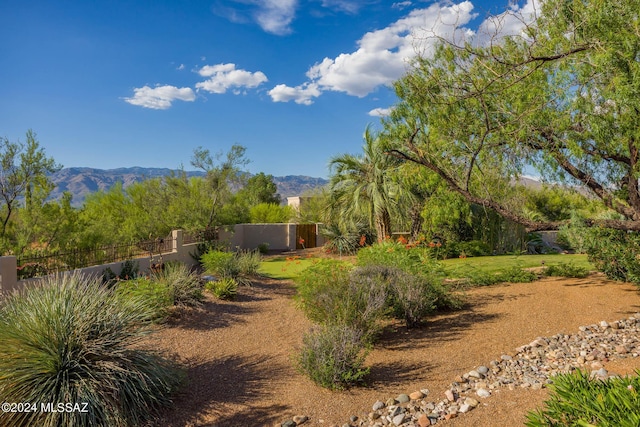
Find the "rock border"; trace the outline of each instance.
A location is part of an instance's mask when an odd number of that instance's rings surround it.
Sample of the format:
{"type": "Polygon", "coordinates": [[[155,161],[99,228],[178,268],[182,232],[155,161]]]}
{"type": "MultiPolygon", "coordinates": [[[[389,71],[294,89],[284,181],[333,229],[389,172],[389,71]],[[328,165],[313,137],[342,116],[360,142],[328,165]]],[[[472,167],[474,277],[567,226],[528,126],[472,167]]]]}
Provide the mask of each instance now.
{"type": "MultiPolygon", "coordinates": [[[[550,337],[538,337],[530,343],[516,348],[514,355],[504,354],[499,359],[491,361],[457,377],[444,392],[444,398],[436,401],[427,399],[430,390],[424,389],[374,403],[370,412],[364,417],[352,416],[342,427],[381,427],[385,426],[406,427],[425,427],[453,418],[470,411],[479,406],[480,400],[488,398],[496,391],[503,388],[511,389],[520,388],[541,389],[552,383],[555,375],[580,369],[591,371],[591,377],[605,379],[619,375],[604,370],[603,363],[612,360],[640,356],[640,312],[625,319],[609,323],[605,321],[586,326],[580,326],[575,334],[557,334],[550,337]]],[[[295,427],[309,420],[305,415],[299,415],[290,420],[276,424],[276,427],[295,427]]]]}

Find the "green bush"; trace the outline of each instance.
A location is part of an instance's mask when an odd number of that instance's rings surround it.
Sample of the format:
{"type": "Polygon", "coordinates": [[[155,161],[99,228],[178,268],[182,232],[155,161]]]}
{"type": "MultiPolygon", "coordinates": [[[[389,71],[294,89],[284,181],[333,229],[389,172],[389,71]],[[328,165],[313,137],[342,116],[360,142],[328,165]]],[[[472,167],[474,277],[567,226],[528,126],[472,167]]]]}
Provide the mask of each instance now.
{"type": "Polygon", "coordinates": [[[239,271],[239,275],[245,277],[255,276],[259,274],[258,272],[262,258],[260,251],[256,250],[252,251],[240,251],[235,254],[237,261],[239,271]]]}
{"type": "Polygon", "coordinates": [[[573,278],[583,278],[589,276],[589,269],[576,265],[572,263],[561,263],[554,265],[550,265],[544,268],[543,273],[546,276],[551,276],[573,278]]]}
{"type": "Polygon", "coordinates": [[[261,260],[261,256],[259,251],[241,251],[236,253],[219,251],[216,250],[205,253],[201,258],[201,262],[206,272],[213,275],[217,278],[233,278],[239,283],[247,285],[251,284],[251,277],[257,275],[261,260]]]}
{"type": "Polygon", "coordinates": [[[2,414],[2,425],[6,427],[27,426],[128,426],[141,424],[163,406],[170,403],[170,394],[179,384],[179,376],[169,363],[158,355],[140,347],[141,339],[149,333],[154,310],[143,298],[125,298],[101,284],[101,278],[90,279],[80,275],[73,274],[45,278],[42,284],[7,296],[0,307],[0,402],[87,403],[88,412],[51,412],[47,411],[21,412],[6,412],[2,414]]]}
{"type": "Polygon", "coordinates": [[[234,253],[215,250],[204,253],[201,257],[201,263],[206,272],[219,277],[237,277],[240,273],[240,268],[234,253]]]}
{"type": "Polygon", "coordinates": [[[404,245],[400,243],[392,241],[385,241],[361,249],[357,255],[357,262],[358,266],[378,265],[397,268],[404,271],[416,273],[420,273],[427,269],[432,269],[436,264],[429,259],[422,256],[424,252],[419,249],[408,248],[404,245]]]}
{"type": "Polygon", "coordinates": [[[341,311],[339,307],[348,287],[350,272],[353,266],[345,262],[329,259],[322,259],[301,272],[296,281],[297,293],[296,298],[300,307],[311,321],[320,323],[329,322],[335,319],[336,312],[341,311]]]}
{"type": "Polygon", "coordinates": [[[423,276],[413,275],[400,271],[395,280],[391,282],[392,300],[392,304],[396,317],[404,320],[407,328],[411,328],[417,326],[423,319],[428,314],[432,312],[436,309],[438,300],[441,296],[438,288],[434,287],[431,281],[423,276]]]}
{"type": "Polygon", "coordinates": [[[120,295],[128,299],[138,299],[145,300],[148,305],[153,309],[153,321],[159,321],[167,317],[169,308],[173,305],[172,295],[169,288],[163,283],[144,277],[140,277],[132,280],[119,281],[114,289],[120,295]]]}
{"type": "Polygon", "coordinates": [[[587,253],[589,261],[594,265],[597,270],[603,272],[609,279],[632,282],[640,285],[640,232],[629,232],[599,227],[588,227],[581,224],[580,219],[576,218],[570,227],[564,229],[563,234],[573,248],[587,253]]]}
{"type": "Polygon", "coordinates": [[[590,426],[607,427],[636,427],[640,425],[640,381],[637,370],[636,376],[621,378],[611,378],[606,380],[590,379],[587,373],[578,371],[570,374],[562,374],[555,377],[551,389],[550,398],[544,403],[544,409],[528,412],[526,425],[530,427],[553,426],[577,426],[586,427],[590,426]]]}
{"type": "Polygon", "coordinates": [[[234,278],[228,277],[224,277],[217,280],[211,281],[206,283],[205,288],[215,296],[220,299],[227,300],[232,300],[236,298],[238,287],[238,282],[234,278]]]}
{"type": "Polygon", "coordinates": [[[342,389],[362,381],[369,372],[368,368],[363,367],[367,352],[367,345],[364,339],[364,333],[356,328],[341,324],[329,324],[313,329],[303,337],[303,347],[298,356],[298,367],[301,372],[307,375],[318,385],[332,389],[342,389]]]}
{"type": "Polygon", "coordinates": [[[491,247],[486,243],[482,241],[478,240],[474,240],[470,241],[458,242],[454,244],[455,249],[451,255],[453,257],[466,256],[473,257],[486,256],[491,255],[491,247]]]}
{"type": "Polygon", "coordinates": [[[203,298],[203,285],[198,275],[193,272],[183,263],[170,262],[165,264],[163,269],[152,273],[151,280],[165,287],[168,292],[172,306],[195,306],[200,304],[203,298]]]}
{"type": "Polygon", "coordinates": [[[526,270],[522,268],[516,266],[512,266],[500,272],[498,276],[500,282],[519,283],[529,283],[539,279],[538,275],[534,272],[530,270],[526,270]]]}
{"type": "Polygon", "coordinates": [[[103,284],[104,283],[112,287],[117,281],[124,280],[133,280],[139,276],[139,263],[131,260],[126,260],[122,265],[120,273],[116,275],[108,266],[103,272],[102,275],[103,284]]]}
{"type": "Polygon", "coordinates": [[[435,257],[430,249],[411,247],[398,242],[386,241],[361,249],[358,253],[357,264],[361,266],[382,266],[399,270],[398,277],[391,285],[390,293],[396,296],[392,298],[391,305],[396,316],[405,320],[408,327],[414,326],[418,323],[420,318],[436,309],[452,309],[461,307],[461,300],[442,286],[444,271],[441,265],[436,261],[435,257]]]}

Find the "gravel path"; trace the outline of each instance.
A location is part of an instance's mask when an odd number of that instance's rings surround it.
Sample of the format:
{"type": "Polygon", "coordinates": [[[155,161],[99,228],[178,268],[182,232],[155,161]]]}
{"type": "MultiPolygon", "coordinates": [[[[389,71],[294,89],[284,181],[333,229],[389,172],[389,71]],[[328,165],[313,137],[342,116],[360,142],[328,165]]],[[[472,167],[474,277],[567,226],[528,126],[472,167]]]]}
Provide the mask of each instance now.
{"type": "Polygon", "coordinates": [[[640,313],[640,293],[633,285],[608,281],[598,274],[584,279],[545,279],[534,283],[505,285],[475,289],[466,293],[468,305],[465,309],[434,316],[424,328],[407,331],[399,324],[391,324],[366,360],[371,370],[367,386],[340,392],[328,392],[295,371],[291,359],[310,324],[292,302],[293,288],[289,281],[263,280],[248,288],[242,288],[237,302],[223,302],[209,298],[203,308],[184,313],[158,333],[152,345],[171,353],[188,367],[188,385],[176,399],[174,408],[162,414],[157,426],[275,426],[300,415],[310,418],[302,425],[336,426],[382,423],[392,405],[403,408],[404,425],[418,425],[423,412],[422,423],[446,399],[445,406],[457,405],[457,414],[450,420],[437,423],[450,426],[522,425],[526,412],[541,403],[546,397],[546,377],[537,375],[577,364],[590,369],[627,374],[640,367],[634,337],[638,336],[634,321],[614,323],[640,313]],[[421,391],[430,390],[426,395],[399,405],[389,399],[421,391]],[[385,404],[374,421],[368,420],[377,401],[385,404]],[[610,345],[605,349],[595,341],[597,335],[607,336],[610,345]],[[536,366],[537,372],[528,371],[518,360],[534,361],[526,366],[536,366]],[[581,347],[584,339],[594,341],[590,348],[581,347]],[[555,360],[549,363],[551,351],[555,360]],[[628,334],[626,343],[621,334],[628,334]]]}

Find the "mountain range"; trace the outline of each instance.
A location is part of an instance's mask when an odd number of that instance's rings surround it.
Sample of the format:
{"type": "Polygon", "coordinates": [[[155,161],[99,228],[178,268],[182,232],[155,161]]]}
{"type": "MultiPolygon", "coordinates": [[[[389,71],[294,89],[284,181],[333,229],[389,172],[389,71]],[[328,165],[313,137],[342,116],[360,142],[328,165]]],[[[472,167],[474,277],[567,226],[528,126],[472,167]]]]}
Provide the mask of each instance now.
{"type": "MultiPolygon", "coordinates": [[[[55,200],[62,197],[63,192],[68,191],[73,195],[72,204],[77,207],[82,205],[86,196],[91,193],[99,191],[105,191],[120,181],[125,188],[134,183],[153,178],[168,176],[179,171],[166,168],[155,168],[135,167],[112,169],[107,170],[82,167],[72,167],[63,169],[50,175],[50,179],[56,186],[50,197],[55,200]]],[[[322,178],[294,175],[272,177],[282,199],[292,196],[298,196],[308,191],[326,185],[328,181],[322,178]]],[[[194,171],[186,171],[187,176],[204,176],[204,172],[194,171]]]]}

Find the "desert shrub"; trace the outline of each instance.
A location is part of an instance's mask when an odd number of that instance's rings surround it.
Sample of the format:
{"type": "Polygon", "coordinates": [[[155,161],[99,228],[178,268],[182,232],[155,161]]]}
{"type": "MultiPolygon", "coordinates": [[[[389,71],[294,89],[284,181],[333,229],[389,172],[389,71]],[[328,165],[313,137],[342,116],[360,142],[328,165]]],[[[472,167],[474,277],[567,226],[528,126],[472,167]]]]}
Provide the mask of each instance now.
{"type": "Polygon", "coordinates": [[[589,270],[584,267],[578,266],[572,263],[558,263],[560,264],[550,265],[544,268],[543,273],[546,276],[552,276],[574,278],[583,278],[589,276],[589,270]]]}
{"type": "Polygon", "coordinates": [[[102,282],[112,287],[117,281],[124,280],[133,280],[139,276],[139,263],[132,260],[126,260],[122,265],[120,273],[116,275],[111,268],[107,267],[102,273],[102,282]]]}
{"type": "Polygon", "coordinates": [[[367,340],[372,342],[380,327],[380,320],[384,318],[389,311],[390,289],[389,285],[394,279],[396,272],[388,268],[376,266],[369,266],[365,267],[357,267],[351,271],[347,285],[342,296],[338,295],[335,304],[336,309],[334,314],[329,313],[331,321],[336,321],[353,326],[363,331],[367,340]]]}
{"type": "Polygon", "coordinates": [[[234,278],[228,277],[224,277],[217,280],[211,281],[206,283],[205,288],[215,296],[220,299],[227,300],[232,300],[236,298],[238,287],[238,282],[234,278]]]}
{"type": "Polygon", "coordinates": [[[472,266],[464,266],[458,270],[456,274],[461,281],[465,286],[474,287],[488,286],[496,284],[502,281],[501,277],[494,273],[487,272],[481,269],[476,268],[472,266]]]}
{"type": "Polygon", "coordinates": [[[320,323],[328,322],[335,318],[336,311],[340,311],[339,305],[341,300],[345,294],[349,283],[350,272],[353,267],[348,263],[336,260],[328,259],[322,259],[301,272],[296,281],[297,293],[296,297],[300,307],[311,321],[320,323]]]}
{"type": "Polygon", "coordinates": [[[378,265],[397,268],[404,271],[417,273],[432,266],[424,264],[430,263],[428,259],[421,256],[421,250],[417,249],[407,248],[407,246],[397,242],[391,241],[385,241],[364,248],[357,252],[357,262],[358,266],[378,265]]]}
{"type": "Polygon", "coordinates": [[[257,275],[261,260],[261,256],[259,251],[241,251],[236,253],[219,251],[216,250],[205,253],[201,258],[201,262],[206,272],[211,274],[218,278],[233,278],[239,283],[247,285],[251,285],[251,277],[257,275]]]}
{"type": "Polygon", "coordinates": [[[56,402],[87,403],[88,412],[6,412],[2,414],[2,425],[7,427],[22,426],[127,426],[140,424],[160,408],[170,402],[170,394],[179,384],[179,376],[169,363],[154,352],[140,348],[141,338],[148,334],[154,311],[144,298],[125,298],[102,284],[100,278],[89,278],[76,274],[44,278],[43,284],[6,296],[0,308],[0,402],[56,402]]]}
{"type": "Polygon", "coordinates": [[[569,374],[561,374],[555,377],[551,389],[550,398],[544,403],[544,409],[528,412],[526,425],[530,427],[553,426],[569,426],[634,427],[640,425],[640,393],[640,381],[637,370],[636,376],[621,378],[611,378],[604,381],[599,379],[590,379],[587,373],[579,371],[569,374]]]}
{"type": "Polygon", "coordinates": [[[303,346],[297,358],[299,370],[319,385],[332,389],[342,389],[362,381],[369,372],[368,368],[363,367],[368,348],[362,330],[343,324],[327,324],[313,329],[303,337],[303,346]]]}
{"type": "Polygon", "coordinates": [[[598,270],[602,272],[610,279],[640,283],[640,234],[636,232],[628,232],[616,230],[597,228],[584,230],[587,237],[586,247],[589,260],[598,270]]]}
{"type": "Polygon", "coordinates": [[[214,275],[218,277],[237,277],[240,273],[240,269],[234,253],[216,250],[205,252],[201,257],[201,263],[206,272],[214,275]]]}
{"type": "Polygon", "coordinates": [[[115,290],[119,295],[129,299],[141,299],[145,301],[153,311],[152,317],[154,321],[159,321],[167,317],[169,307],[173,306],[173,299],[169,288],[163,283],[144,277],[140,277],[132,280],[122,281],[116,282],[115,290]]]}
{"type": "Polygon", "coordinates": [[[251,276],[255,276],[259,274],[258,271],[262,259],[260,251],[255,250],[253,251],[240,251],[235,254],[237,261],[239,271],[239,275],[246,277],[251,276]]]}
{"type": "Polygon", "coordinates": [[[450,292],[442,286],[443,269],[430,252],[422,248],[414,248],[397,242],[387,241],[361,249],[358,253],[357,264],[361,266],[382,266],[399,270],[396,274],[398,278],[391,283],[390,292],[392,296],[391,306],[396,317],[404,319],[409,327],[414,326],[419,322],[418,318],[426,315],[435,309],[459,308],[461,304],[460,298],[450,292]]]}
{"type": "Polygon", "coordinates": [[[497,275],[500,282],[519,283],[529,283],[534,281],[538,279],[538,275],[533,271],[524,269],[517,266],[513,266],[503,270],[497,275]]]}
{"type": "Polygon", "coordinates": [[[416,327],[426,315],[432,312],[436,309],[438,300],[440,296],[440,290],[433,286],[430,280],[423,276],[409,274],[401,271],[396,280],[391,282],[392,300],[392,306],[396,317],[404,320],[407,328],[416,327]]]}
{"type": "Polygon", "coordinates": [[[455,245],[455,251],[452,251],[452,257],[466,256],[473,257],[486,256],[491,255],[491,247],[486,243],[482,241],[478,240],[473,240],[469,241],[457,242],[455,245]]]}
{"type": "Polygon", "coordinates": [[[455,272],[456,277],[464,287],[475,287],[488,286],[506,282],[513,283],[529,283],[539,279],[538,275],[532,271],[523,269],[517,266],[509,267],[498,272],[490,272],[468,265],[464,265],[455,272]]]}
{"type": "Polygon", "coordinates": [[[166,288],[172,305],[177,306],[192,306],[199,305],[203,298],[203,285],[198,275],[191,271],[185,264],[181,263],[170,262],[165,264],[163,269],[152,273],[151,280],[166,288]]]}

